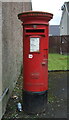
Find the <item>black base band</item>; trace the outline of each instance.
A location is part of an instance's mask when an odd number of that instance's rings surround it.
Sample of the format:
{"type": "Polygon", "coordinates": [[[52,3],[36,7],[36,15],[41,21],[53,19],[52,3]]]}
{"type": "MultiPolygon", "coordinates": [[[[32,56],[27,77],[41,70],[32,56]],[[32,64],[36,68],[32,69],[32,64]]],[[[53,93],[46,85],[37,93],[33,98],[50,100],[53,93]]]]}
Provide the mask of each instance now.
{"type": "Polygon", "coordinates": [[[41,113],[45,111],[47,103],[47,94],[48,92],[47,91],[41,92],[31,92],[23,91],[23,109],[26,113],[31,114],[29,113],[34,114],[41,113]]]}

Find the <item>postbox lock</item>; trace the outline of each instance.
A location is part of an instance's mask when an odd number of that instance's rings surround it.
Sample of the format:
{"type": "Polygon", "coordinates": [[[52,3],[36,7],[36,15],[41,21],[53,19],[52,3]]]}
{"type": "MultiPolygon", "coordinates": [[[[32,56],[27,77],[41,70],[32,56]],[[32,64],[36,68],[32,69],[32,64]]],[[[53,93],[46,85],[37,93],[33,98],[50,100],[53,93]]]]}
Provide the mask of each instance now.
{"type": "Polygon", "coordinates": [[[47,63],[46,62],[42,62],[42,65],[46,65],[47,63]]]}
{"type": "Polygon", "coordinates": [[[48,59],[43,59],[43,62],[41,64],[45,66],[46,65],[48,65],[48,59]]]}

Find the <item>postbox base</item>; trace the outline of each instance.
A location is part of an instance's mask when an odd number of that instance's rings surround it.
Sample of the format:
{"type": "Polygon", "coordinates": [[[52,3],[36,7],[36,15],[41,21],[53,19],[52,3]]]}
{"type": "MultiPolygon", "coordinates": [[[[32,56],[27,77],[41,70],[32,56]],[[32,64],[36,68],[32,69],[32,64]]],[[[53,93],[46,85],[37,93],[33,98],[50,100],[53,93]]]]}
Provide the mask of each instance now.
{"type": "Polygon", "coordinates": [[[48,92],[47,91],[39,92],[31,92],[23,91],[23,109],[26,113],[31,114],[35,114],[44,112],[46,110],[47,100],[47,94],[48,92]]]}

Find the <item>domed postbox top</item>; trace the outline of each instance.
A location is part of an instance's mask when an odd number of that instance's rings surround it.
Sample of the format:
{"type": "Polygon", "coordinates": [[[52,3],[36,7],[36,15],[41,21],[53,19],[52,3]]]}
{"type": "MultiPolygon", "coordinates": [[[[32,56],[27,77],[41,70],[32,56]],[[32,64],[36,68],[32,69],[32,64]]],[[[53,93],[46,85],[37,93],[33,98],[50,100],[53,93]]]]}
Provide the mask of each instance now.
{"type": "Polygon", "coordinates": [[[20,19],[23,23],[24,24],[35,24],[33,23],[40,24],[45,24],[49,22],[53,17],[53,14],[47,12],[33,11],[27,11],[29,12],[25,12],[18,14],[18,19],[20,19]]]}

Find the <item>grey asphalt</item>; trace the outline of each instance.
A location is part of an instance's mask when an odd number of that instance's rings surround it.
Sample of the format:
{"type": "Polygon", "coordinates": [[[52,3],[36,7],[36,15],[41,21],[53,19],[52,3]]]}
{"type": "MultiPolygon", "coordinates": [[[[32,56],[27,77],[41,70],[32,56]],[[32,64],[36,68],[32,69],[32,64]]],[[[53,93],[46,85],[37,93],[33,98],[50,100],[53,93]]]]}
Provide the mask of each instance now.
{"type": "Polygon", "coordinates": [[[22,79],[20,78],[17,83],[14,91],[13,92],[13,93],[9,100],[6,112],[3,118],[3,120],[7,117],[8,118],[67,118],[68,113],[67,106],[68,108],[67,103],[67,92],[68,90],[67,85],[68,81],[67,83],[69,76],[69,71],[67,72],[48,72],[49,76],[48,74],[49,78],[49,83],[48,98],[48,102],[46,107],[46,111],[44,113],[35,115],[28,115],[23,111],[21,112],[17,111],[17,107],[16,105],[18,101],[22,102],[22,95],[21,90],[22,83],[22,79]],[[18,98],[17,99],[13,98],[12,100],[12,96],[14,96],[15,94],[18,98]],[[17,90],[19,90],[20,88],[20,91],[17,90]],[[14,110],[13,108],[14,106],[14,110]]]}
{"type": "Polygon", "coordinates": [[[51,72],[49,74],[49,89],[48,96],[49,94],[48,105],[47,103],[48,110],[46,112],[47,116],[46,114],[46,117],[51,118],[67,118],[67,82],[69,75],[68,73],[69,73],[69,72],[51,72]]]}

